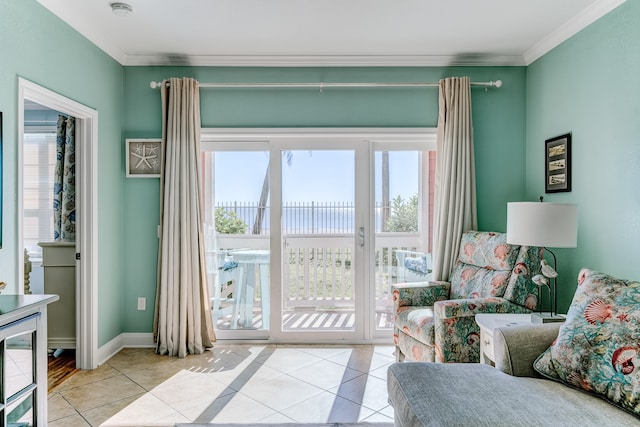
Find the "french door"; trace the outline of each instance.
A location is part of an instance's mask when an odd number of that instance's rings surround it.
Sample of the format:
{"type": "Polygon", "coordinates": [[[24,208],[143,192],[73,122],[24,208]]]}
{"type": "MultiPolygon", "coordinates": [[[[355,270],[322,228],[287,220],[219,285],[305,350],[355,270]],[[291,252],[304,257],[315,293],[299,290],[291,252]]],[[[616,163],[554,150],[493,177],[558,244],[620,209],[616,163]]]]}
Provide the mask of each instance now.
{"type": "Polygon", "coordinates": [[[391,337],[392,319],[390,286],[401,277],[396,255],[406,250],[428,252],[428,186],[429,168],[428,153],[434,153],[434,135],[430,129],[359,130],[339,129],[308,130],[219,130],[203,129],[202,149],[207,258],[214,324],[219,339],[268,339],[275,342],[368,342],[391,337]]]}

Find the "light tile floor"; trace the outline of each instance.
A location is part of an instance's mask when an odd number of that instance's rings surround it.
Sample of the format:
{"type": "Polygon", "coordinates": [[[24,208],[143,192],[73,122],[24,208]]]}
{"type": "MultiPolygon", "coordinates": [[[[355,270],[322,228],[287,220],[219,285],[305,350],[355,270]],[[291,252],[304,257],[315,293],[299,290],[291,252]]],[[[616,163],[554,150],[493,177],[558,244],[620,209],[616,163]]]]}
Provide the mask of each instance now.
{"type": "Polygon", "coordinates": [[[49,427],[104,426],[171,426],[178,422],[256,423],[261,424],[285,422],[292,423],[358,422],[393,422],[393,410],[387,402],[386,369],[395,360],[392,346],[359,345],[355,346],[218,345],[201,355],[192,355],[182,359],[155,355],[153,349],[124,349],[96,370],[79,372],[49,393],[49,427]]]}

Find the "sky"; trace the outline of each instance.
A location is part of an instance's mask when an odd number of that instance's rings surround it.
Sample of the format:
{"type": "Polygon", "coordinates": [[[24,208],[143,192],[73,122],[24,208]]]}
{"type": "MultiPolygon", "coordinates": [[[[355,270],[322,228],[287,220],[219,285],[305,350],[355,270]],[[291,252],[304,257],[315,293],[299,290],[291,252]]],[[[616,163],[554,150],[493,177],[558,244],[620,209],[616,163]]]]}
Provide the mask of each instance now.
{"type": "MultiPolygon", "coordinates": [[[[354,202],[354,152],[349,150],[294,150],[290,165],[283,159],[283,202],[354,202]]],[[[216,203],[237,201],[248,202],[258,202],[268,162],[268,152],[216,152],[215,163],[216,203]]],[[[399,195],[405,200],[418,192],[418,178],[419,174],[418,151],[392,151],[390,155],[390,193],[392,199],[399,195]]],[[[376,152],[375,159],[376,181],[376,200],[381,200],[381,152],[376,152]]]]}

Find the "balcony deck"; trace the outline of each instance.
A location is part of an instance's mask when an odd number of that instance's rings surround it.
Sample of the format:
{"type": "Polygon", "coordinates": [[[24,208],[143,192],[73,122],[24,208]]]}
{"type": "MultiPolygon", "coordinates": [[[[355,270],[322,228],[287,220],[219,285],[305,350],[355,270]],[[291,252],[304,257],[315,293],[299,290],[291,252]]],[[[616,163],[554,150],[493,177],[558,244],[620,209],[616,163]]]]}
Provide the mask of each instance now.
{"type": "MultiPolygon", "coordinates": [[[[317,311],[311,308],[310,309],[285,311],[283,318],[283,329],[286,331],[345,331],[353,329],[355,322],[355,314],[353,310],[327,310],[317,311]]],[[[377,328],[382,329],[393,328],[393,320],[391,312],[386,312],[378,311],[376,314],[376,324],[377,328]]],[[[216,329],[221,330],[227,330],[232,329],[231,324],[232,315],[223,315],[217,320],[216,329]]],[[[252,326],[244,329],[262,329],[262,316],[258,308],[253,311],[252,326]]]]}

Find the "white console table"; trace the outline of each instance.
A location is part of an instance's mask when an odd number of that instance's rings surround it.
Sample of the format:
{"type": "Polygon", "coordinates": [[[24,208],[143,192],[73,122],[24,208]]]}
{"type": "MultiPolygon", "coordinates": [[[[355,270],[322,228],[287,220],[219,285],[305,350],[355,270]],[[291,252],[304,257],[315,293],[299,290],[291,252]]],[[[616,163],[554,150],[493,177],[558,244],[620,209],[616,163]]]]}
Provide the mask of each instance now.
{"type": "Polygon", "coordinates": [[[47,396],[48,392],[47,365],[47,305],[59,299],[58,295],[0,295],[0,363],[3,368],[0,372],[0,425],[47,426],[47,396]]]}

